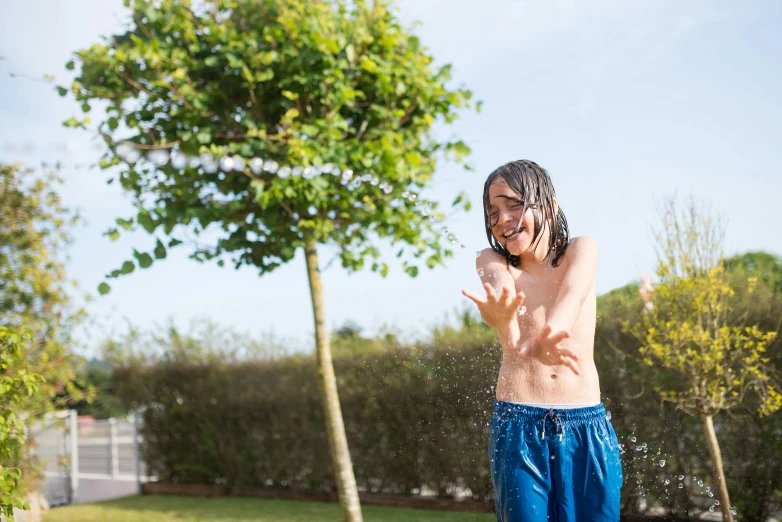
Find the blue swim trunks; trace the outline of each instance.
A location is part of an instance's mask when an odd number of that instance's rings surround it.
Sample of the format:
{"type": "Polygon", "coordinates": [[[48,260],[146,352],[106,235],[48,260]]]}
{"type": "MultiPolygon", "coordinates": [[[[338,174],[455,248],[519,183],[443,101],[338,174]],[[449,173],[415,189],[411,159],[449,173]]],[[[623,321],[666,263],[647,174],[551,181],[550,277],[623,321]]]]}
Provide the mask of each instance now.
{"type": "Polygon", "coordinates": [[[622,465],[617,437],[603,404],[569,409],[548,409],[496,400],[490,427],[489,453],[498,522],[619,522],[620,492],[623,482],[622,465]]]}

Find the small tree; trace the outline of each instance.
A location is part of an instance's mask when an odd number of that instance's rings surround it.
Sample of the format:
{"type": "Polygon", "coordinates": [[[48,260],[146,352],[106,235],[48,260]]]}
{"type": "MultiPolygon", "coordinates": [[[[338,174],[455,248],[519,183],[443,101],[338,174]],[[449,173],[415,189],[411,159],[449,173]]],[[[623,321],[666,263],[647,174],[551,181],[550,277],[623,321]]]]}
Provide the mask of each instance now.
{"type": "MultiPolygon", "coordinates": [[[[763,332],[755,325],[729,324],[729,299],[734,293],[726,277],[722,247],[723,227],[719,221],[702,210],[692,201],[686,210],[678,217],[675,198],[668,198],[664,203],[661,232],[656,236],[659,260],[656,272],[658,281],[653,290],[641,288],[648,305],[641,321],[635,326],[624,324],[642,343],[640,353],[645,364],[662,372],[656,374],[656,389],[663,399],[673,402],[687,414],[700,416],[711,460],[714,480],[724,521],[733,519],[720,450],[712,419],[720,412],[729,411],[742,403],[749,392],[755,392],[761,398],[758,413],[762,416],[774,412],[782,406],[780,387],[765,352],[767,344],[775,337],[776,332],[763,332]]],[[[755,281],[750,277],[745,283],[751,292],[755,281]]]]}
{"type": "MultiPolygon", "coordinates": [[[[159,237],[152,253],[139,253],[109,277],[117,277],[166,257],[167,249],[181,244],[181,232],[220,234],[215,246],[192,241],[192,258],[200,262],[229,257],[236,268],[249,264],[265,275],[290,260],[303,248],[311,293],[326,427],[341,507],[345,520],[362,520],[338,398],[324,308],[317,245],[333,242],[343,267],[354,272],[364,267],[366,257],[379,259],[379,251],[368,242],[371,233],[413,246],[416,259],[432,251],[425,261],[431,269],[454,254],[423,234],[433,229],[426,213],[419,213],[409,188],[423,188],[431,178],[440,153],[461,160],[470,150],[462,141],[439,141],[430,130],[437,120],[448,124],[456,117],[455,110],[469,105],[470,91],[445,87],[451,73],[448,65],[432,70],[432,60],[417,38],[406,33],[387,1],[223,0],[190,4],[190,0],[132,1],[132,20],[127,31],[76,53],[82,70],[70,88],[86,112],[94,101],[106,106],[106,117],[98,127],[112,149],[102,167],[120,166],[118,179],[123,188],[135,196],[138,213],[107,233],[112,238],[137,225],[169,238],[165,244],[159,237]],[[155,163],[137,162],[139,151],[155,151],[155,163]],[[372,186],[357,191],[353,170],[372,186]],[[219,170],[211,161],[215,156],[224,158],[219,170]]],[[[387,275],[389,265],[373,260],[371,270],[387,275]]],[[[404,263],[404,270],[415,278],[419,267],[404,263]]],[[[468,211],[470,202],[461,194],[453,204],[462,202],[468,211]]],[[[84,126],[86,122],[71,118],[65,125],[84,126]]],[[[105,282],[98,288],[103,294],[110,289],[105,282]]]]}
{"type": "Polygon", "coordinates": [[[29,509],[29,506],[18,492],[21,479],[21,470],[19,466],[24,457],[26,437],[25,429],[20,410],[26,401],[37,392],[41,377],[29,371],[29,364],[25,356],[24,344],[31,342],[31,332],[27,330],[19,331],[0,325],[0,516],[5,515],[11,522],[14,520],[13,509],[29,509]]]}
{"type": "MultiPolygon", "coordinates": [[[[72,330],[84,316],[84,310],[72,306],[65,286],[69,284],[62,259],[65,247],[70,241],[70,227],[79,221],[77,215],[61,205],[56,186],[60,181],[55,172],[42,174],[15,164],[0,164],[0,328],[4,329],[0,348],[4,375],[8,379],[0,384],[3,414],[10,423],[0,423],[0,439],[12,432],[19,437],[18,422],[33,423],[50,411],[72,405],[75,401],[92,396],[92,388],[79,389],[74,369],[80,360],[73,352],[72,330]]],[[[0,455],[0,464],[21,470],[16,493],[23,497],[36,488],[42,478],[39,468],[41,464],[31,452],[33,441],[29,438],[21,449],[0,455]]],[[[16,484],[9,474],[5,487],[0,484],[2,492],[16,484]]]]}

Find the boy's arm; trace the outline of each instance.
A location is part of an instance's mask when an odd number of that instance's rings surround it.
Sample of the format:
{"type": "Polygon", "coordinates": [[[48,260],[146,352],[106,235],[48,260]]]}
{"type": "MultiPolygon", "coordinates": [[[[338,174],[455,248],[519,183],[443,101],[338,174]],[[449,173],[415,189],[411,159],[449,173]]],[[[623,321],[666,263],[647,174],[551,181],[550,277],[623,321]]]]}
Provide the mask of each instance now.
{"type": "MultiPolygon", "coordinates": [[[[514,298],[516,294],[515,284],[512,277],[503,264],[504,260],[490,249],[485,249],[476,259],[476,269],[484,268],[484,275],[494,289],[508,288],[510,291],[510,297],[514,298]],[[498,277],[494,279],[493,274],[496,273],[498,277]]],[[[481,313],[482,318],[487,325],[494,328],[497,332],[500,343],[504,350],[515,349],[520,341],[520,329],[517,318],[507,321],[495,321],[490,318],[486,317],[481,313]]],[[[481,278],[482,283],[485,278],[481,278]]]]}
{"type": "MultiPolygon", "coordinates": [[[[504,264],[504,259],[490,249],[484,249],[476,259],[476,269],[483,269],[484,274],[481,278],[481,283],[489,282],[497,295],[497,289],[508,288],[510,292],[511,299],[516,296],[515,284],[513,278],[507,270],[504,264]],[[495,279],[494,274],[498,274],[495,279]]],[[[498,328],[502,325],[495,324],[496,321],[484,316],[481,311],[481,316],[485,323],[494,328],[498,328]]]]}
{"type": "Polygon", "coordinates": [[[580,314],[584,303],[595,281],[598,252],[597,244],[593,238],[585,236],[573,239],[566,252],[569,257],[567,269],[555,303],[548,315],[547,324],[551,326],[554,333],[564,330],[569,331],[580,314]]]}

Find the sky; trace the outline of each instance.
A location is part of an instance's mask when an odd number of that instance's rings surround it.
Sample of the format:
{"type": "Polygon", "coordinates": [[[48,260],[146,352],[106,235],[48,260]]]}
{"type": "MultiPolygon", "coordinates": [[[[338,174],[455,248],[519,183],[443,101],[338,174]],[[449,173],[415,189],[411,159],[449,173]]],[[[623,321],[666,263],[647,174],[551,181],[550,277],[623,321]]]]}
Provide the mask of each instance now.
{"type": "MultiPolygon", "coordinates": [[[[368,270],[349,275],[337,261],[322,272],[327,323],[331,331],[350,321],[362,326],[362,335],[375,335],[384,327],[400,332],[402,339],[425,338],[434,325],[455,321],[455,312],[474,305],[460,291],[482,292],[475,266],[475,251],[488,247],[481,209],[483,181],[495,167],[516,159],[531,159],[549,171],[573,236],[592,235],[600,247],[596,286],[599,294],[653,273],[656,260],[652,234],[660,198],[676,193],[682,202],[692,195],[726,218],[726,254],[760,250],[782,256],[782,233],[777,226],[782,188],[782,117],[782,4],[771,0],[740,4],[726,1],[514,0],[397,0],[397,12],[404,25],[421,38],[438,65],[451,63],[454,74],[452,86],[467,86],[483,104],[481,112],[464,112],[454,125],[436,130],[442,136],[458,136],[472,148],[473,173],[453,164],[441,164],[421,197],[439,202],[447,210],[457,193],[466,191],[473,206],[469,212],[457,212],[444,223],[461,240],[446,268],[422,268],[417,279],[405,274],[390,242],[376,242],[390,268],[387,279],[368,270]]],[[[82,167],[100,156],[89,133],[62,127],[61,122],[82,112],[71,98],[60,98],[52,86],[40,81],[44,74],[54,75],[57,84],[69,86],[73,73],[63,67],[73,53],[121,30],[128,13],[120,0],[0,0],[0,161],[19,161],[30,166],[61,159],[64,204],[78,209],[87,223],[75,230],[67,264],[68,275],[79,283],[73,295],[78,304],[86,293],[96,297],[86,305],[91,320],[78,331],[82,354],[97,355],[100,340],[126,332],[128,322],[148,330],[172,320],[183,330],[210,321],[252,336],[274,335],[296,350],[314,351],[314,321],[303,251],[285,266],[261,277],[249,266],[238,270],[190,261],[186,251],[173,250],[165,261],[111,282],[112,293],[99,297],[96,288],[105,275],[130,257],[133,248],[150,251],[155,239],[141,231],[112,242],[102,234],[119,218],[133,215],[130,199],[117,186],[104,183],[109,173],[82,167]]],[[[321,271],[336,252],[331,245],[319,246],[321,271]]]]}

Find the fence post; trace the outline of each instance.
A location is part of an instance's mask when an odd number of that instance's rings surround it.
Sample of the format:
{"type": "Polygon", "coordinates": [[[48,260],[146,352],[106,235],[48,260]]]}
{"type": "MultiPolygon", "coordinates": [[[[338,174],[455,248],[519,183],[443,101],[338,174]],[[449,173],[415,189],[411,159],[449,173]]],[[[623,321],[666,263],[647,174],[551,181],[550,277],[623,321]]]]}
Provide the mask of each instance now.
{"type": "Polygon", "coordinates": [[[138,495],[143,495],[143,487],[141,471],[141,462],[139,434],[139,430],[140,416],[138,410],[133,410],[134,443],[135,458],[136,464],[136,473],[138,489],[138,495]]]}
{"type": "Polygon", "coordinates": [[[109,418],[110,434],[110,444],[111,466],[111,476],[113,478],[119,475],[119,457],[118,446],[117,423],[115,418],[109,418]]]}
{"type": "Polygon", "coordinates": [[[70,442],[71,446],[70,451],[70,471],[71,493],[71,504],[77,504],[79,487],[79,460],[78,425],[77,412],[75,409],[71,409],[69,413],[70,429],[70,442]]]}

